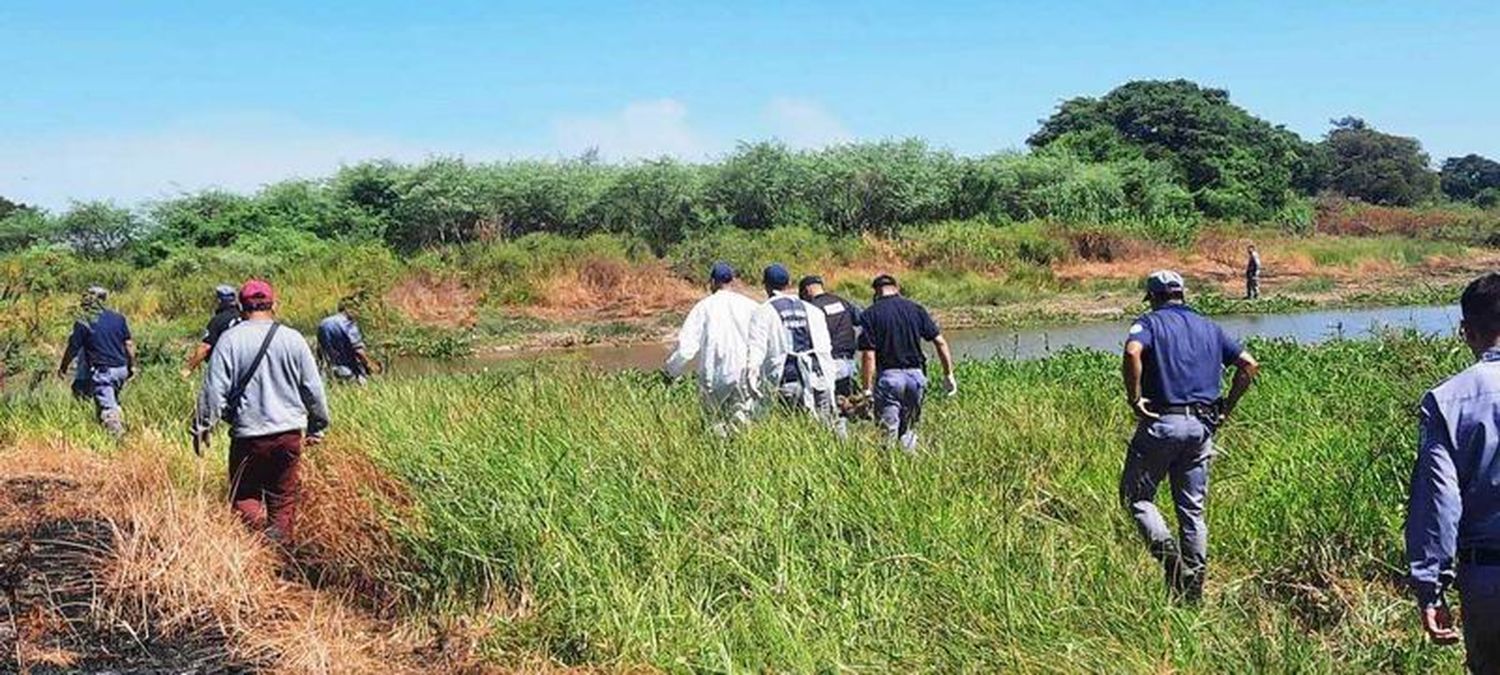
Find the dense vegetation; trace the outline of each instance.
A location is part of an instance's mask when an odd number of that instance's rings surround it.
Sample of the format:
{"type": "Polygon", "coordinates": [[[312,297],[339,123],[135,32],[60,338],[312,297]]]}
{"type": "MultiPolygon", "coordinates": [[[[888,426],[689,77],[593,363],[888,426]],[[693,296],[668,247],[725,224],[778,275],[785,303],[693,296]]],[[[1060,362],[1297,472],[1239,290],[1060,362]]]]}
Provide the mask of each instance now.
{"type": "MultiPolygon", "coordinates": [[[[477,375],[380,380],[365,388],[334,389],[331,443],[309,453],[315,478],[332,453],[368,455],[389,476],[358,494],[383,495],[378,523],[398,536],[400,557],[363,559],[354,564],[400,594],[414,616],[464,614],[486,635],[490,659],[513,666],[537,655],[565,664],[696,670],[836,670],[1084,672],[1421,672],[1456,669],[1459,652],[1427,645],[1402,585],[1400,527],[1414,440],[1413,404],[1424,389],[1469,362],[1457,342],[1394,338],[1305,348],[1277,342],[1251,344],[1268,368],[1224,434],[1215,466],[1209,589],[1202,609],[1175,607],[1165,599],[1159,573],[1116,503],[1116,482],[1130,421],[1119,394],[1117,359],[1102,353],[1071,352],[1043,361],[962,363],[960,397],[931,402],[921,456],[893,456],[881,450],[868,426],[845,444],[801,419],[777,416],[728,443],[703,433],[690,385],[664,387],[639,374],[598,375],[548,363],[477,375]]],[[[0,407],[0,445],[37,438],[109,449],[110,442],[59,384],[16,395],[0,407]]],[[[162,444],[156,452],[189,456],[181,426],[193,396],[168,367],[151,367],[124,400],[135,434],[162,444]]]]}
{"type": "Polygon", "coordinates": [[[591,155],[569,160],[472,164],[456,159],[436,159],[416,165],[370,162],[345,167],[328,179],[285,181],[248,196],[208,190],[129,209],[105,203],[81,202],[57,215],[0,200],[0,253],[55,243],[90,257],[126,257],[139,267],[156,264],[185,249],[230,246],[247,239],[261,250],[297,249],[311,239],[378,240],[403,253],[441,244],[512,238],[539,232],[578,236],[601,232],[634,235],[658,253],[704,232],[730,227],[751,230],[800,225],[835,234],[894,233],[906,227],[945,220],[978,220],[999,224],[1041,219],[1077,223],[1189,227],[1201,218],[1306,225],[1309,198],[1326,189],[1376,205],[1407,206],[1433,202],[1442,193],[1457,201],[1491,204],[1500,184],[1495,162],[1474,155],[1445,161],[1441,182],[1417,140],[1381,133],[1355,117],[1338,120],[1325,139],[1314,144],[1231,103],[1228,92],[1179,80],[1130,82],[1101,97],[1066,100],[1029,140],[1032,152],[962,157],[915,140],[856,143],[798,152],[771,142],[745,144],[716,162],[697,164],[661,159],[622,165],[603,164],[591,155]]]}

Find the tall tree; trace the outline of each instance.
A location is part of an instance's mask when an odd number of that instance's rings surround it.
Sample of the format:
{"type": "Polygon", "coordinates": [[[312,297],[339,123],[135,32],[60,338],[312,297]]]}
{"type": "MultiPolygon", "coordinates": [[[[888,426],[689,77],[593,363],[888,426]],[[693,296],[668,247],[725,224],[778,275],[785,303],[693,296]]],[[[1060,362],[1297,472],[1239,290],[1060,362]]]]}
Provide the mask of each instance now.
{"type": "Polygon", "coordinates": [[[1476,154],[1471,154],[1461,157],[1451,157],[1443,162],[1440,173],[1441,189],[1450,198],[1461,201],[1473,201],[1485,195],[1500,191],[1500,163],[1476,154]]]}
{"type": "Polygon", "coordinates": [[[1329,163],[1328,186],[1343,194],[1376,204],[1407,207],[1437,195],[1438,175],[1430,167],[1430,159],[1416,139],[1379,132],[1359,117],[1346,117],[1332,122],[1333,128],[1322,143],[1329,163]]]}
{"type": "Polygon", "coordinates": [[[1077,98],[1065,101],[1027,142],[1034,148],[1060,147],[1091,160],[1125,159],[1138,156],[1172,165],[1200,208],[1210,216],[1260,219],[1269,217],[1286,202],[1293,189],[1311,190],[1315,181],[1308,173],[1312,147],[1290,131],[1260,119],[1231,103],[1228,91],[1203,87],[1186,80],[1166,81],[1134,81],[1118,87],[1101,98],[1077,98]]]}

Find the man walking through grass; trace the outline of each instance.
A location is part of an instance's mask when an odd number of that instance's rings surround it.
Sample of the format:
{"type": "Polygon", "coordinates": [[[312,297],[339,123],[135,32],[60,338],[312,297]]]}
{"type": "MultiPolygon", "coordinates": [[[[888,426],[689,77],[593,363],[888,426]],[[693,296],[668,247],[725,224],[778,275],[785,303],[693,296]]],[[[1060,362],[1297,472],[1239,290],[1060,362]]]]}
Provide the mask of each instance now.
{"type": "Polygon", "coordinates": [[[1131,325],[1125,346],[1122,371],[1127,402],[1137,419],[1137,428],[1128,448],[1119,489],[1121,499],[1145,539],[1152,555],[1162,563],[1169,589],[1176,596],[1195,602],[1200,598],[1206,571],[1207,537],[1205,510],[1211,461],[1214,455],[1213,436],[1251,385],[1259,367],[1255,359],[1217,325],[1185,305],[1185,282],[1175,271],[1156,271],[1147,280],[1147,298],[1152,309],[1131,325]],[[1181,539],[1175,540],[1154,500],[1162,480],[1169,478],[1181,539]],[[1226,365],[1236,370],[1228,397],[1220,398],[1221,381],[1226,365]]]}
{"type": "Polygon", "coordinates": [[[1245,273],[1246,283],[1246,299],[1255,300],[1259,298],[1260,292],[1261,259],[1254,244],[1248,247],[1247,264],[1245,273]]]}
{"type": "Polygon", "coordinates": [[[215,288],[216,310],[206,326],[199,342],[181,372],[183,378],[189,377],[207,358],[223,333],[240,321],[241,315],[236,290],[230,285],[220,285],[215,288]]]}
{"type": "Polygon", "coordinates": [[[86,290],[80,302],[80,314],[75,322],[57,372],[59,378],[66,378],[76,356],[78,369],[73,388],[75,396],[93,398],[100,423],[111,435],[118,438],[124,434],[123,411],[120,402],[120,395],[126,384],[135,374],[137,363],[136,348],[128,322],[123,315],[106,307],[107,290],[94,286],[86,290]]]}
{"type": "Polygon", "coordinates": [[[957,393],[957,384],[951,351],[938,326],[924,307],[902,296],[900,287],[894,277],[883,273],[871,281],[875,296],[870,307],[863,313],[859,347],[862,353],[862,379],[865,396],[873,398],[877,420],[884,429],[890,442],[909,452],[915,451],[917,444],[916,428],[920,419],[927,383],[925,371],[926,357],[921,347],[924,340],[934,343],[944,372],[945,387],[949,396],[957,393]]]}
{"type": "Polygon", "coordinates": [[[696,303],[688,315],[678,335],[677,347],[667,361],[664,370],[667,378],[679,378],[692,360],[698,359],[698,388],[703,409],[711,429],[716,435],[727,436],[750,420],[755,405],[743,381],[748,355],[748,336],[750,320],[758,305],[755,301],[729,288],[735,277],[734,271],[727,263],[717,262],[710,269],[710,295],[696,303]]]}
{"type": "Polygon", "coordinates": [[[1490,273],[1472,282],[1461,295],[1462,334],[1477,363],[1426,393],[1420,405],[1420,430],[1416,461],[1411,481],[1405,536],[1410,572],[1423,627],[1433,641],[1451,645],[1460,638],[1444,596],[1448,586],[1456,582],[1462,611],[1462,636],[1466,644],[1468,668],[1475,673],[1500,673],[1500,274],[1490,273]]]}
{"type": "Polygon", "coordinates": [[[210,358],[192,427],[195,443],[206,444],[211,430],[221,418],[230,425],[229,473],[231,505],[249,526],[265,532],[272,541],[290,541],[300,490],[299,468],[304,439],[309,446],[319,443],[330,421],[322,381],[310,346],[298,332],[275,322],[275,290],[265,281],[250,280],[239,291],[244,320],[224,333],[210,358]]]}
{"type": "Polygon", "coordinates": [[[364,384],[370,374],[379,373],[379,367],[369,357],[358,323],[359,305],[357,299],[351,296],[339,300],[337,313],[324,318],[317,327],[318,356],[327,365],[336,382],[364,384]]]}
{"type": "Polygon", "coordinates": [[[749,352],[747,378],[749,390],[757,396],[777,399],[787,407],[808,410],[818,419],[843,434],[843,422],[836,412],[834,394],[836,373],[832,360],[831,343],[825,317],[821,309],[798,298],[791,290],[791,275],[781,264],[772,264],[763,270],[763,285],[769,298],[752,313],[748,338],[749,352]]]}

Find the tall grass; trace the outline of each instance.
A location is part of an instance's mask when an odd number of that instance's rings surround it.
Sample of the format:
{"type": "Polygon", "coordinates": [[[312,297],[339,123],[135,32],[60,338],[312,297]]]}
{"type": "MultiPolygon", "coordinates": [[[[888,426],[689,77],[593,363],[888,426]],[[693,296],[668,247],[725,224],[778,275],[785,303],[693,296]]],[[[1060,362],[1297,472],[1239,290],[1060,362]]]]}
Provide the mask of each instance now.
{"type": "MultiPolygon", "coordinates": [[[[1399,526],[1414,437],[1413,405],[1422,391],[1468,361],[1456,342],[1393,336],[1382,341],[1299,347],[1281,342],[1251,345],[1266,364],[1262,379],[1220,439],[1209,518],[1212,531],[1209,596],[1201,610],[1171,605],[1162,593],[1159,574],[1116,502],[1116,481],[1132,422],[1119,399],[1115,356],[1074,350],[1043,361],[963,363],[959,398],[932,400],[924,423],[924,453],[914,457],[884,452],[868,427],[843,443],[801,418],[777,415],[727,442],[704,433],[689,385],[665,387],[637,374],[602,375],[546,362],[488,374],[381,380],[364,389],[334,389],[335,442],[365,452],[416,500],[388,522],[409,559],[398,577],[416,599],[413,611],[471,612],[494,626],[487,653],[502,664],[539,652],[568,665],[650,665],[670,670],[813,670],[860,669],[1079,672],[1420,672],[1456,668],[1458,655],[1426,646],[1400,584],[1399,526]]],[[[88,428],[87,411],[51,391],[15,399],[0,410],[0,440],[29,428],[108,448],[105,436],[88,428]]],[[[152,373],[127,397],[131,422],[176,431],[187,409],[187,387],[164,374],[152,373]]]]}

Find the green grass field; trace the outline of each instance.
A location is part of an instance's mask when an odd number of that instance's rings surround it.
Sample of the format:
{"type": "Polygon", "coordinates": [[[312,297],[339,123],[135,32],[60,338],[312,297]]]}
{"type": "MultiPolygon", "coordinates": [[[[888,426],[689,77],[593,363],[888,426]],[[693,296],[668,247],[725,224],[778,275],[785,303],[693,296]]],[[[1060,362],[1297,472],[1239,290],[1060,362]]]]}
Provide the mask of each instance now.
{"type": "MultiPolygon", "coordinates": [[[[366,388],[334,390],[334,447],[366,453],[415,497],[413,509],[386,511],[407,559],[400,569],[372,570],[405,590],[407,614],[466,613],[493,627],[484,649],[500,665],[540,654],[563,664],[693,671],[1352,672],[1426,672],[1456,670],[1461,653],[1425,645],[1403,587],[1400,530],[1415,434],[1414,406],[1422,391],[1468,363],[1459,343],[1397,336],[1380,341],[1305,348],[1283,343],[1252,343],[1266,369],[1222,438],[1212,478],[1210,582],[1202,608],[1174,607],[1165,597],[1158,572],[1116,500],[1116,480],[1132,424],[1119,392],[1116,356],[1072,351],[1043,361],[963,363],[959,397],[930,400],[920,456],[893,455],[881,449],[870,427],[841,443],[799,417],[777,416],[726,442],[703,433],[690,385],[666,387],[643,375],[588,373],[572,365],[540,363],[484,374],[380,380],[366,388]]],[[[109,452],[109,442],[89,422],[89,411],[54,385],[0,405],[0,441],[57,436],[109,452]]],[[[150,369],[126,396],[128,421],[173,438],[160,452],[185,454],[190,388],[163,368],[150,369]]]]}

